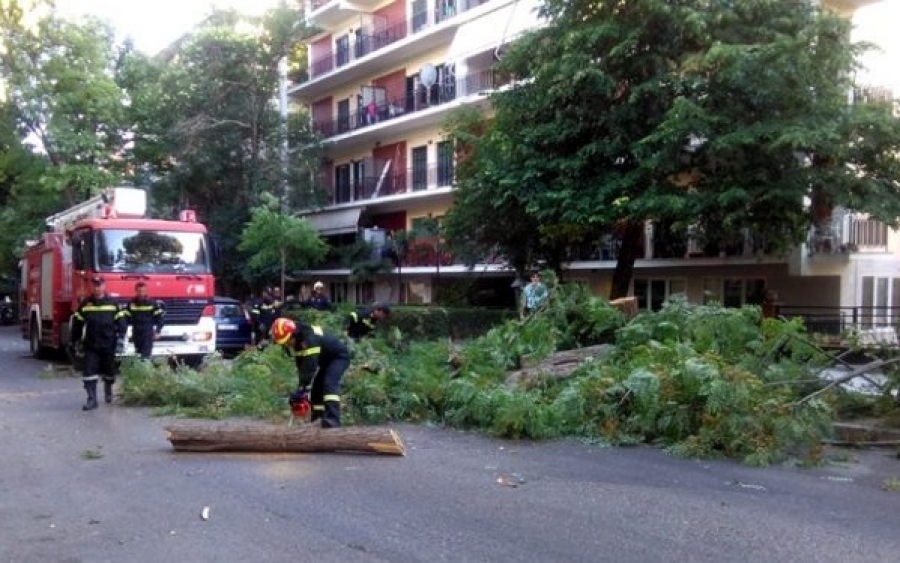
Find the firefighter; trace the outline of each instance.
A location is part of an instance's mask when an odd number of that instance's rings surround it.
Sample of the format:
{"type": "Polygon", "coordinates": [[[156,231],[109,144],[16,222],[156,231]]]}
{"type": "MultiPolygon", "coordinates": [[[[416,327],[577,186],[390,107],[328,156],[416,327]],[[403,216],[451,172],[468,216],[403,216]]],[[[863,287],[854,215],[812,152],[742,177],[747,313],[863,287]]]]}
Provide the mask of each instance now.
{"type": "Polygon", "coordinates": [[[150,359],[152,354],[153,342],[158,338],[163,326],[165,311],[157,301],[149,299],[147,293],[146,283],[142,281],[135,284],[136,297],[123,309],[126,320],[132,325],[132,339],[137,353],[144,359],[150,359]]]}
{"type": "Polygon", "coordinates": [[[336,336],[326,332],[320,327],[283,317],[275,320],[272,325],[271,336],[274,343],[282,346],[294,356],[298,371],[299,381],[298,390],[291,395],[291,404],[308,399],[312,405],[311,421],[321,420],[322,428],[338,428],[341,424],[340,388],[343,375],[350,365],[350,357],[348,347],[336,336]]]}
{"type": "Polygon", "coordinates": [[[104,394],[107,405],[113,401],[112,390],[117,374],[116,353],[124,348],[124,338],[127,327],[127,321],[117,302],[107,295],[103,278],[95,276],[92,280],[93,290],[91,295],[82,300],[77,311],[72,315],[71,345],[74,349],[83,339],[84,355],[84,367],[82,379],[87,395],[87,400],[82,410],[89,411],[97,408],[97,383],[102,375],[104,383],[104,394]]]}
{"type": "Polygon", "coordinates": [[[356,311],[349,314],[345,320],[345,325],[347,334],[352,340],[357,341],[371,334],[377,324],[387,318],[390,314],[390,307],[382,303],[377,303],[371,308],[361,308],[356,311]]]}
{"type": "Polygon", "coordinates": [[[320,281],[316,281],[313,286],[312,294],[309,299],[305,302],[305,306],[320,311],[328,311],[332,309],[331,303],[328,297],[324,292],[324,284],[320,281]]]}
{"type": "Polygon", "coordinates": [[[263,290],[262,297],[253,303],[250,313],[253,321],[255,333],[255,343],[259,345],[263,344],[268,335],[273,321],[277,318],[282,306],[280,302],[276,303],[272,290],[269,287],[263,290]]]}

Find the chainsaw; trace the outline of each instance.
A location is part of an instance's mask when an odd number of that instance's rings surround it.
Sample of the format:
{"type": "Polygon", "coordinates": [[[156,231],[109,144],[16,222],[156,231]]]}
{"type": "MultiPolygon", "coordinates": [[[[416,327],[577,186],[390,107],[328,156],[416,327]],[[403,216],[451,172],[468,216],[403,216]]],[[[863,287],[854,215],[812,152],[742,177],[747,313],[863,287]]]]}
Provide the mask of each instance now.
{"type": "Polygon", "coordinates": [[[311,408],[307,393],[304,389],[299,389],[290,394],[288,401],[291,412],[291,418],[288,424],[289,427],[292,426],[295,418],[304,419],[307,417],[310,412],[311,408]]]}

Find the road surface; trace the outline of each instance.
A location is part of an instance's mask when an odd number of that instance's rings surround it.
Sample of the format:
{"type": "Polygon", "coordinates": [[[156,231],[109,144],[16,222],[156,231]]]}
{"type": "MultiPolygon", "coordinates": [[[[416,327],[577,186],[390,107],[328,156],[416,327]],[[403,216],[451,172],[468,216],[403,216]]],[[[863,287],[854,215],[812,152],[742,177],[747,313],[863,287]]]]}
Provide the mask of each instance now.
{"type": "Polygon", "coordinates": [[[853,453],[859,460],[812,469],[789,468],[752,469],[730,461],[698,461],[675,458],[649,447],[611,449],[570,441],[543,443],[502,441],[475,434],[420,426],[398,425],[408,451],[407,458],[345,454],[214,454],[174,453],[164,436],[165,419],[152,417],[149,410],[103,405],[93,413],[80,411],[84,396],[78,378],[46,378],[46,363],[31,359],[15,327],[0,328],[0,500],[0,563],[330,562],[776,562],[855,563],[900,561],[900,494],[881,490],[885,478],[900,477],[900,461],[884,452],[853,453]]]}

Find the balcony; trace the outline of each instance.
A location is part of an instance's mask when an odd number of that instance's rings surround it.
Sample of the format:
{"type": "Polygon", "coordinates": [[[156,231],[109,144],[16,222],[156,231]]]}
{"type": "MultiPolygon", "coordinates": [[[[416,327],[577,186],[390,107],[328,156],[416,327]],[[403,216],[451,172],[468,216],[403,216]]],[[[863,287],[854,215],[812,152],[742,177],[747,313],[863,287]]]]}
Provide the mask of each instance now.
{"type": "Polygon", "coordinates": [[[425,167],[416,167],[389,173],[382,175],[386,163],[379,163],[381,166],[373,166],[375,174],[368,174],[357,181],[340,180],[335,183],[333,194],[333,204],[337,205],[361,201],[369,201],[383,197],[420,193],[425,196],[429,190],[441,188],[451,189],[454,178],[454,167],[452,161],[442,164],[432,164],[425,167]]]}
{"type": "Polygon", "coordinates": [[[314,121],[313,129],[324,138],[340,135],[363,129],[440,106],[466,96],[488,91],[497,87],[495,72],[491,69],[469,74],[450,83],[437,84],[428,89],[368,106],[330,119],[314,121]]]}
{"type": "Polygon", "coordinates": [[[446,62],[460,60],[479,52],[491,51],[539,24],[537,16],[537,0],[436,0],[427,10],[413,8],[414,12],[406,20],[375,23],[371,13],[361,13],[354,33],[332,38],[334,42],[327,52],[310,52],[309,80],[292,86],[290,93],[304,103],[310,104],[340,88],[357,81],[364,82],[374,76],[403,66],[429,52],[447,48],[446,62]]]}
{"type": "Polygon", "coordinates": [[[386,25],[376,31],[370,29],[355,35],[355,41],[352,45],[348,42],[342,49],[339,45],[336,49],[327,52],[313,60],[310,65],[310,78],[314,79],[353,62],[405,38],[411,23],[405,20],[386,25]]]}
{"type": "Polygon", "coordinates": [[[862,214],[851,213],[841,210],[835,210],[830,221],[811,229],[807,242],[807,249],[810,256],[844,254],[860,252],[865,253],[882,253],[887,252],[889,228],[884,223],[870,218],[862,214]]]}
{"type": "Polygon", "coordinates": [[[305,9],[309,23],[316,26],[326,28],[326,29],[339,24],[349,16],[356,13],[366,13],[378,6],[381,0],[355,0],[351,1],[341,0],[308,0],[305,9]]]}

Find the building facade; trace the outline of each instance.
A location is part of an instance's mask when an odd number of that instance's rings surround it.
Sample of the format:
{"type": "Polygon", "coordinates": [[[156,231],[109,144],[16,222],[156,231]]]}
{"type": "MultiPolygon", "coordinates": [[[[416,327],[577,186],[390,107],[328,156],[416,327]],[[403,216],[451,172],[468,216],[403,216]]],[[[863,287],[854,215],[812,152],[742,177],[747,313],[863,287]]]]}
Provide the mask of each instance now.
{"type": "MultiPolygon", "coordinates": [[[[457,278],[475,279],[469,298],[497,304],[510,302],[514,274],[501,263],[488,260],[471,270],[455,262],[426,227],[439,220],[453,200],[454,149],[442,136],[441,125],[452,110],[465,106],[487,109],[487,95],[508,83],[494,68],[502,47],[540,23],[535,0],[309,0],[306,10],[308,20],[322,31],[308,41],[309,79],[292,87],[292,98],[308,107],[316,130],[325,138],[326,156],[321,178],[329,191],[324,208],[303,213],[332,244],[348,244],[360,236],[390,248],[390,236],[402,233],[408,244],[395,269],[362,282],[350,282],[350,271],[336,262],[309,273],[309,282],[323,280],[335,301],[362,302],[378,299],[408,303],[430,303],[457,278]]],[[[771,299],[796,312],[821,313],[831,322],[834,316],[875,320],[874,306],[900,306],[900,235],[866,216],[838,209],[818,223],[806,242],[785,255],[768,255],[750,233],[729,248],[701,248],[690,238],[674,242],[655,235],[653,223],[645,225],[644,256],[636,262],[632,290],[642,308],[658,308],[668,296],[683,292],[693,302],[715,301],[734,306],[771,299]]],[[[567,279],[587,283],[597,294],[608,294],[616,253],[615,240],[601,240],[581,251],[569,265],[567,279]]],[[[821,3],[848,16],[871,0],[829,0],[821,3]]],[[[857,96],[892,96],[891,92],[865,88],[857,96]]]]}

